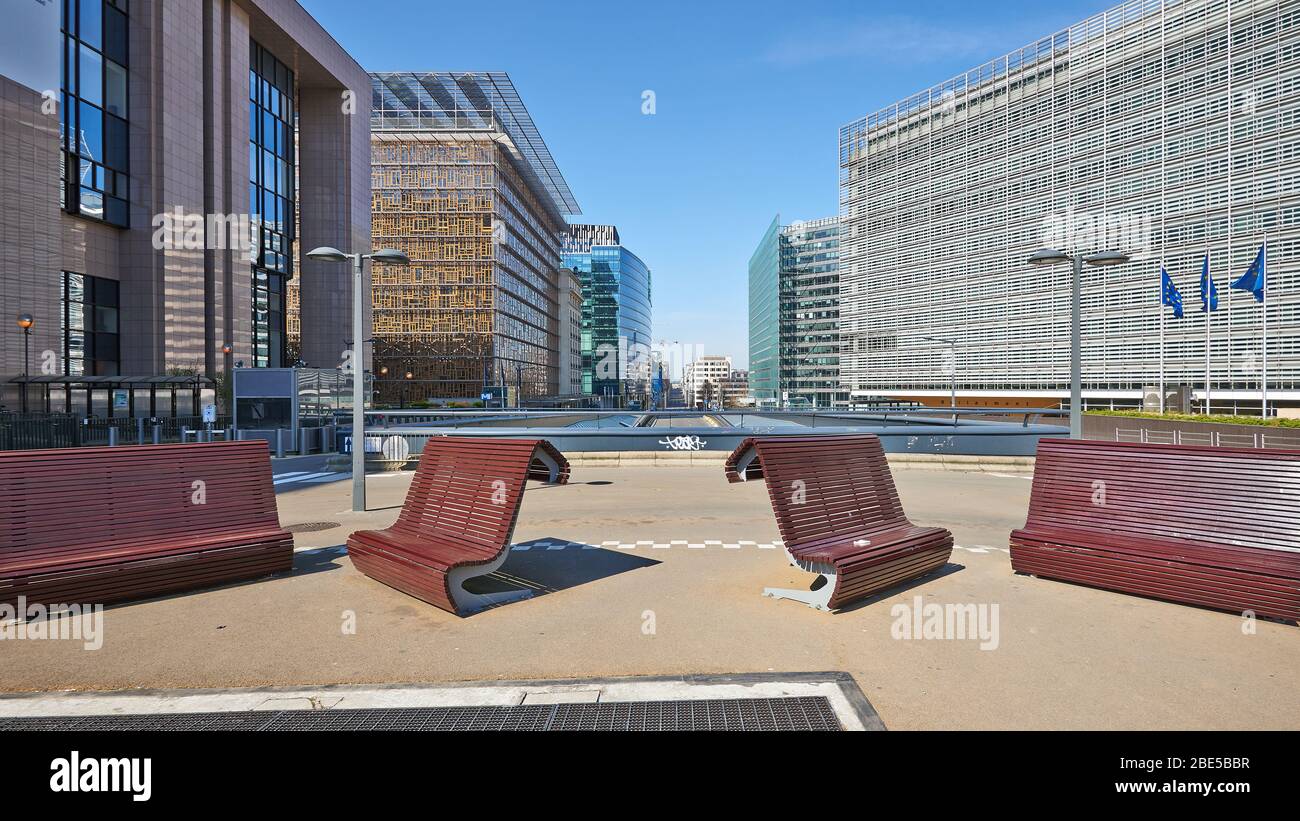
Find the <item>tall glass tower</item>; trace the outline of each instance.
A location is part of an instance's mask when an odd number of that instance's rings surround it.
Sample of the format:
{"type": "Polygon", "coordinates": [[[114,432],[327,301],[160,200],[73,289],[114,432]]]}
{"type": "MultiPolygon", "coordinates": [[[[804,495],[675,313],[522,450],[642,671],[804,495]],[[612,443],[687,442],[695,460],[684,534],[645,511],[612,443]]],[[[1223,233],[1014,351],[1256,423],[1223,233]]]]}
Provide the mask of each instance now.
{"type": "Polygon", "coordinates": [[[650,348],[651,344],[651,272],[640,258],[622,245],[615,225],[571,225],[562,239],[562,264],[578,273],[582,285],[583,299],[582,320],[583,393],[599,397],[603,405],[624,406],[635,403],[647,408],[651,392],[650,348]]]}

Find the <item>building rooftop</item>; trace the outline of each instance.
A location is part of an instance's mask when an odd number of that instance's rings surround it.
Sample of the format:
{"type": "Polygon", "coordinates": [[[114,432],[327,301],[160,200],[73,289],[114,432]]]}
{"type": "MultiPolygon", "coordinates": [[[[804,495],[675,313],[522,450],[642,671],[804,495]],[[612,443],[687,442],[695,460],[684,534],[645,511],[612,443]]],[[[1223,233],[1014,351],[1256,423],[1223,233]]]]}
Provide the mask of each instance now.
{"type": "Polygon", "coordinates": [[[1004,80],[1008,75],[1051,59],[1061,52],[1093,43],[1097,48],[1104,45],[1106,35],[1117,32],[1129,25],[1178,7],[1178,0],[1165,3],[1160,0],[1128,0],[1122,3],[968,71],[842,126],[839,134],[840,166],[855,162],[864,149],[864,142],[871,131],[919,113],[934,106],[953,106],[958,98],[984,86],[1004,80]]]}
{"type": "Polygon", "coordinates": [[[523,173],[533,177],[540,188],[549,194],[561,215],[579,215],[581,210],[508,74],[504,72],[372,72],[372,132],[430,131],[435,132],[481,131],[502,133],[507,136],[523,173]]]}

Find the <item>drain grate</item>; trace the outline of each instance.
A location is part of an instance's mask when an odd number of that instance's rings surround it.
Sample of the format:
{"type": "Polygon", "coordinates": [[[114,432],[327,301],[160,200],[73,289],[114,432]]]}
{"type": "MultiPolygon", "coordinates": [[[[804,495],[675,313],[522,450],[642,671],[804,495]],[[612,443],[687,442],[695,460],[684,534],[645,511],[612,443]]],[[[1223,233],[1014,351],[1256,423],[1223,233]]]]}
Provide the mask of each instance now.
{"type": "Polygon", "coordinates": [[[341,523],[335,522],[306,522],[287,525],[284,526],[284,530],[293,533],[303,533],[323,531],[339,527],[341,523]]]}
{"type": "Polygon", "coordinates": [[[462,707],[306,710],[0,718],[0,731],[520,731],[782,731],[836,731],[842,729],[826,696],[755,699],[703,700],[462,707]]]}

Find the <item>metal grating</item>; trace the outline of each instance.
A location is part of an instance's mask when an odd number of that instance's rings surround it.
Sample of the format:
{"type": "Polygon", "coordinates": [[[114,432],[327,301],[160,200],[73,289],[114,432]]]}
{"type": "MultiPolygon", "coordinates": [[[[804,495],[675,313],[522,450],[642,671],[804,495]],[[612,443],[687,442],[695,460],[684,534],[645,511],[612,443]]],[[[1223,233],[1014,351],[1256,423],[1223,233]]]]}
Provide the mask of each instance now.
{"type": "Polygon", "coordinates": [[[0,731],[551,731],[837,731],[842,729],[826,696],[780,698],[666,701],[470,707],[306,710],[37,717],[0,717],[0,731]]]}

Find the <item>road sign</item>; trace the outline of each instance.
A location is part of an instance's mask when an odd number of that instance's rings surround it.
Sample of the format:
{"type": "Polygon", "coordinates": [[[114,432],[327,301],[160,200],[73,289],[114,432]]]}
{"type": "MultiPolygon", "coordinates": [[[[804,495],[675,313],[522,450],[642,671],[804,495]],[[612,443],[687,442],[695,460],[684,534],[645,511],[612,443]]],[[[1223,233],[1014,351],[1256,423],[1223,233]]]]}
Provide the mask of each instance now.
{"type": "Polygon", "coordinates": [[[215,423],[217,418],[216,407],[214,404],[205,404],[202,409],[202,421],[206,424],[211,424],[215,423]]]}

